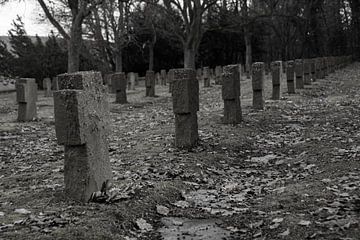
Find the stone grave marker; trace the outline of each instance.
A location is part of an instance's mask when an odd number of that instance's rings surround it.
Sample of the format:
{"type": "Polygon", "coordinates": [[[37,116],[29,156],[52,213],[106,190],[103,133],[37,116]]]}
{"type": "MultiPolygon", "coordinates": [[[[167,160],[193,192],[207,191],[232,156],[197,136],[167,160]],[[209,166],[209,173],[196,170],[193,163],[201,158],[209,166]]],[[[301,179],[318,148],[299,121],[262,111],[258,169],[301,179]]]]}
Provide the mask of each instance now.
{"type": "Polygon", "coordinates": [[[286,69],[287,85],[288,93],[290,94],[294,94],[295,92],[295,82],[294,78],[295,70],[295,62],[292,60],[288,61],[287,60],[286,69]]]}
{"type": "Polygon", "coordinates": [[[242,120],[242,114],[240,96],[240,80],[239,65],[228,65],[223,68],[222,80],[222,97],[224,101],[224,111],[223,124],[239,124],[242,120]]]}
{"type": "Polygon", "coordinates": [[[102,78],[100,72],[77,72],[70,74],[62,74],[58,76],[59,80],[59,91],[54,91],[54,102],[55,126],[57,141],[60,145],[64,145],[65,154],[64,171],[65,193],[67,197],[77,201],[87,202],[93,193],[101,190],[102,186],[108,181],[112,179],[112,176],[108,152],[108,141],[107,143],[108,129],[109,108],[106,98],[105,88],[102,83],[102,78]]]}
{"type": "Polygon", "coordinates": [[[198,133],[197,112],[199,109],[199,83],[196,78],[196,71],[192,69],[172,69],[174,76],[172,83],[173,87],[172,94],[173,92],[173,111],[175,115],[175,146],[179,148],[189,148],[195,146],[198,140],[198,133]]]}
{"type": "Polygon", "coordinates": [[[252,77],[253,97],[253,108],[256,109],[263,109],[264,107],[263,85],[263,84],[265,76],[265,64],[262,62],[256,62],[252,64],[252,77]]]}
{"type": "Polygon", "coordinates": [[[161,85],[166,86],[166,74],[167,76],[166,70],[161,70],[160,73],[161,81],[161,85]]]}
{"type": "Polygon", "coordinates": [[[317,76],[316,69],[316,59],[311,59],[310,65],[312,66],[310,66],[311,72],[311,79],[314,83],[316,80],[316,74],[317,76]]]}
{"type": "Polygon", "coordinates": [[[304,69],[303,60],[301,59],[296,59],[295,62],[295,67],[296,85],[296,89],[303,89],[304,87],[304,79],[303,81],[304,75],[304,69]]]}
{"type": "Polygon", "coordinates": [[[274,61],[276,62],[272,62],[270,68],[271,66],[272,84],[272,99],[275,100],[279,100],[280,98],[281,93],[280,92],[280,88],[282,72],[282,61],[274,61]]]}
{"type": "Polygon", "coordinates": [[[149,97],[155,97],[155,73],[153,71],[149,71],[149,69],[146,73],[145,80],[146,92],[146,96],[149,97]]]}
{"type": "Polygon", "coordinates": [[[112,88],[115,92],[116,96],[115,103],[124,104],[128,103],[127,100],[127,96],[126,92],[127,86],[127,79],[125,73],[121,72],[122,73],[116,73],[112,74],[111,78],[112,88]]]}
{"type": "Polygon", "coordinates": [[[304,62],[304,84],[307,85],[311,85],[311,60],[309,59],[305,59],[304,62]]]}
{"type": "Polygon", "coordinates": [[[52,92],[51,87],[52,89],[52,83],[50,78],[44,78],[43,80],[44,96],[47,97],[52,97],[52,92]]]}
{"type": "Polygon", "coordinates": [[[203,75],[204,87],[210,87],[211,83],[210,85],[210,77],[211,79],[210,73],[211,75],[209,67],[204,67],[203,70],[203,75]]]}
{"type": "Polygon", "coordinates": [[[136,77],[135,73],[131,72],[129,74],[128,72],[129,84],[129,90],[135,90],[136,81],[136,77]]]}
{"type": "Polygon", "coordinates": [[[25,121],[30,121],[37,117],[37,109],[36,105],[37,97],[37,85],[35,79],[29,78],[22,78],[16,80],[16,97],[18,105],[18,121],[22,122],[25,121]]]}

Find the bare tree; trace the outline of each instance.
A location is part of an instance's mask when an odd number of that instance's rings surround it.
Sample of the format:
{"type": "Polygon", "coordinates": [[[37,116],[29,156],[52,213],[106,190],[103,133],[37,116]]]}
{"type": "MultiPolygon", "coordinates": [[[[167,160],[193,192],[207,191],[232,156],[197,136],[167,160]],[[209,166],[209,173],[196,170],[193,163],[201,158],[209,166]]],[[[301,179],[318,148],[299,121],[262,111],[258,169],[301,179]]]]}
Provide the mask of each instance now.
{"type": "Polygon", "coordinates": [[[56,17],[55,14],[55,9],[50,7],[50,3],[43,0],[37,0],[43,10],[46,16],[53,26],[57,29],[64,39],[66,39],[68,44],[68,73],[79,71],[80,67],[80,52],[83,44],[82,37],[83,34],[82,27],[84,20],[90,14],[92,10],[96,9],[98,5],[103,1],[99,0],[66,0],[58,0],[57,4],[64,4],[68,9],[70,13],[71,20],[70,29],[68,33],[64,27],[56,17]]]}
{"type": "Polygon", "coordinates": [[[184,1],[176,0],[164,0],[164,9],[168,19],[168,24],[167,28],[171,33],[175,34],[182,43],[183,47],[184,57],[184,68],[195,68],[195,59],[204,31],[204,23],[203,18],[207,9],[211,6],[216,3],[216,0],[182,0],[184,1]]]}

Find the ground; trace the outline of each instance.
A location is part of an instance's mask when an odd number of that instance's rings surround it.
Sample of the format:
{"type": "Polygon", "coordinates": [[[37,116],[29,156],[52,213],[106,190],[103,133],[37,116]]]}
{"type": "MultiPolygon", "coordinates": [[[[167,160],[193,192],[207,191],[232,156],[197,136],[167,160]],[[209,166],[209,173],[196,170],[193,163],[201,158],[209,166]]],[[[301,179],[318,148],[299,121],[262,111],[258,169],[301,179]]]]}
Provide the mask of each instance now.
{"type": "MultiPolygon", "coordinates": [[[[293,95],[284,94],[281,101],[266,101],[266,109],[262,111],[251,110],[251,80],[242,79],[242,104],[244,121],[238,125],[222,125],[221,120],[223,103],[221,99],[221,87],[214,85],[210,88],[200,88],[199,134],[201,140],[196,148],[188,150],[178,150],[174,148],[174,116],[172,112],[171,97],[166,86],[156,86],[158,98],[145,98],[144,86],[128,93],[129,105],[114,105],[114,96],[110,94],[109,99],[111,103],[109,142],[110,159],[113,171],[113,190],[119,194],[118,201],[111,203],[93,203],[81,204],[68,200],[63,194],[63,147],[56,144],[52,98],[43,98],[43,93],[39,92],[38,111],[39,118],[33,122],[23,123],[16,122],[15,93],[0,94],[0,239],[162,239],[302,239],[360,239],[360,63],[355,63],[320,80],[293,95]]],[[[266,96],[268,100],[271,95],[270,78],[266,79],[266,96]]]]}

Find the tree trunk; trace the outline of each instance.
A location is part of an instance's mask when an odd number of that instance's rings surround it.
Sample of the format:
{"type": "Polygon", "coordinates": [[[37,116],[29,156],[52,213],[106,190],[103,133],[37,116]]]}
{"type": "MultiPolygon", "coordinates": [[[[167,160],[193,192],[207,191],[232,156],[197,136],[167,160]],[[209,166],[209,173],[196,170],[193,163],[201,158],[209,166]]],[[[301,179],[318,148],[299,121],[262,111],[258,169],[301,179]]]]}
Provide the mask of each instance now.
{"type": "Polygon", "coordinates": [[[68,41],[68,73],[71,73],[76,72],[80,70],[80,53],[82,42],[82,34],[81,23],[80,26],[75,23],[73,23],[70,32],[70,38],[68,41]]]}
{"type": "Polygon", "coordinates": [[[250,76],[252,61],[252,50],[251,37],[247,27],[245,27],[244,30],[244,34],[246,49],[246,62],[245,66],[246,66],[247,77],[249,78],[250,76]]]}
{"type": "Polygon", "coordinates": [[[115,54],[116,70],[115,68],[116,72],[122,72],[123,70],[123,66],[122,61],[123,63],[122,54],[122,50],[120,49],[118,49],[115,54]]]}
{"type": "Polygon", "coordinates": [[[192,49],[186,48],[184,50],[184,68],[188,68],[195,69],[195,55],[196,51],[192,49]]]}
{"type": "Polygon", "coordinates": [[[148,65],[149,69],[147,70],[153,71],[154,65],[154,45],[155,44],[151,43],[149,45],[149,67],[148,65]]]}

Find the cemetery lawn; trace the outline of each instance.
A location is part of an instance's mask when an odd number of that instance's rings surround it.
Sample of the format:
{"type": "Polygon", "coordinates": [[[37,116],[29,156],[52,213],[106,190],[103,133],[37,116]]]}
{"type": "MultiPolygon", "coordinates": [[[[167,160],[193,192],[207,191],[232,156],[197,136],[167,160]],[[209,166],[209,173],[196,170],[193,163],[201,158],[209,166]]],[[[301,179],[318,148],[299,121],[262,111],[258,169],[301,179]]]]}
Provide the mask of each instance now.
{"type": "MultiPolygon", "coordinates": [[[[111,203],[96,203],[80,204],[67,200],[63,194],[63,147],[56,144],[52,98],[45,98],[43,92],[39,92],[38,109],[38,120],[26,123],[18,123],[14,93],[0,94],[0,239],[161,239],[161,234],[174,237],[169,239],[201,239],[197,236],[216,228],[214,235],[222,233],[224,239],[359,239],[360,227],[360,63],[356,63],[314,83],[293,95],[284,94],[281,101],[267,101],[265,111],[255,111],[251,109],[251,81],[244,78],[241,82],[242,91],[243,123],[236,126],[221,124],[223,105],[220,86],[214,85],[210,88],[200,88],[200,110],[198,114],[200,142],[196,148],[189,150],[178,150],[174,148],[174,116],[172,112],[171,96],[167,86],[156,86],[157,98],[145,98],[145,88],[141,85],[134,91],[128,91],[129,104],[121,105],[114,104],[114,95],[110,95],[109,144],[110,159],[113,172],[113,185],[119,193],[118,201],[111,203]],[[190,220],[199,221],[204,218],[216,223],[205,229],[193,231],[183,223],[190,220]],[[177,230],[169,234],[171,226],[177,230]]],[[[266,80],[266,99],[270,99],[271,93],[270,78],[266,80]]]]}

